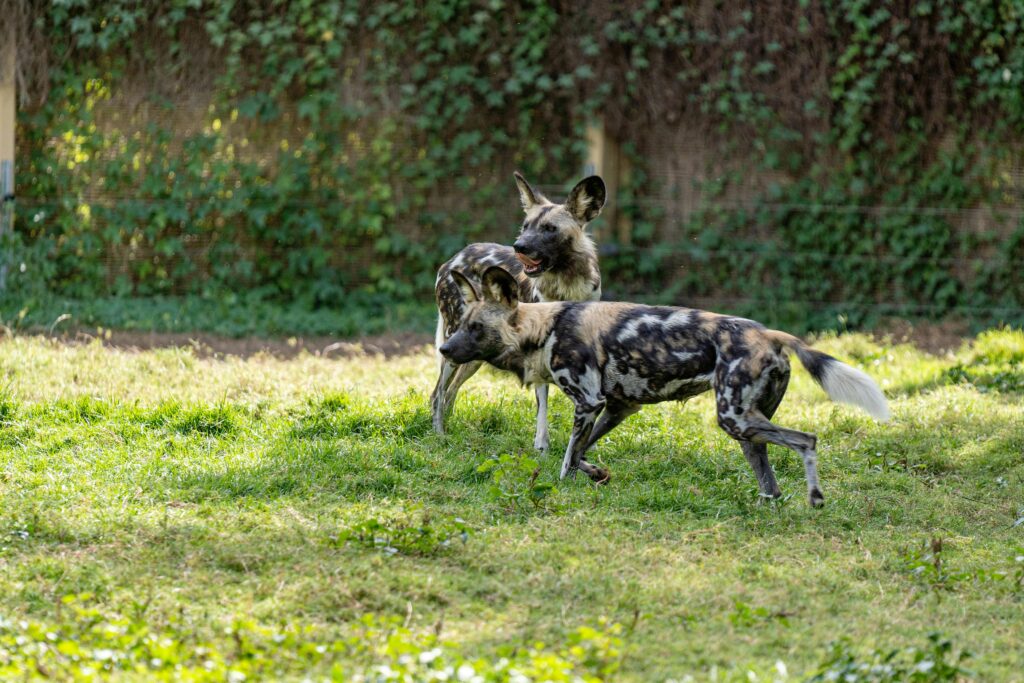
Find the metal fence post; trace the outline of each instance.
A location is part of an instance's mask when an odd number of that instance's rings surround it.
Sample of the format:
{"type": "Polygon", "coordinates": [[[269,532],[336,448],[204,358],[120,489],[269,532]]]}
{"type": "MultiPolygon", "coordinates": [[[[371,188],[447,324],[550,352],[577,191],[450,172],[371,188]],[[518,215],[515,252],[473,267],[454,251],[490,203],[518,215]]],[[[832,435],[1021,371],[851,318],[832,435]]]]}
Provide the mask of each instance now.
{"type": "Polygon", "coordinates": [[[6,251],[6,237],[13,233],[14,203],[13,159],[2,159],[0,163],[0,292],[5,291],[8,268],[9,255],[6,251]]]}
{"type": "Polygon", "coordinates": [[[7,35],[1,36],[0,49],[0,293],[6,288],[6,280],[9,256],[5,250],[5,244],[13,230],[14,208],[14,192],[15,126],[16,110],[15,45],[13,28],[8,27],[7,35]]]}

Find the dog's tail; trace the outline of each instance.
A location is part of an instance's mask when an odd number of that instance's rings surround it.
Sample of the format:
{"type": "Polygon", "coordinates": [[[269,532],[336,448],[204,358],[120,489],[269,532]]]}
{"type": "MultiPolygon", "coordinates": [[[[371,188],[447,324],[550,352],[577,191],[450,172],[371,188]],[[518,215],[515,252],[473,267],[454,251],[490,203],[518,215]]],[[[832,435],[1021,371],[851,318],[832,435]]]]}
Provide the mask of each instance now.
{"type": "Polygon", "coordinates": [[[877,420],[887,422],[891,416],[887,401],[879,386],[865,373],[848,365],[825,353],[815,350],[799,339],[787,333],[768,329],[765,334],[770,340],[795,352],[798,358],[814,379],[834,401],[846,403],[860,407],[877,420]]]}

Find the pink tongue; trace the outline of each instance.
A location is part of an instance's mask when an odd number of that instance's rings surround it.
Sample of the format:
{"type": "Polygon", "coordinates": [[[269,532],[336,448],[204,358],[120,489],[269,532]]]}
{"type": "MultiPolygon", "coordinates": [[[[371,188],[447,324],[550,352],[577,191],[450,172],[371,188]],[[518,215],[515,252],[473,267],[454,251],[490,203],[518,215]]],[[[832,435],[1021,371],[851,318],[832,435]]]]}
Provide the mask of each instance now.
{"type": "Polygon", "coordinates": [[[520,253],[516,253],[516,258],[528,269],[533,269],[537,268],[541,263],[530,258],[520,253]]]}

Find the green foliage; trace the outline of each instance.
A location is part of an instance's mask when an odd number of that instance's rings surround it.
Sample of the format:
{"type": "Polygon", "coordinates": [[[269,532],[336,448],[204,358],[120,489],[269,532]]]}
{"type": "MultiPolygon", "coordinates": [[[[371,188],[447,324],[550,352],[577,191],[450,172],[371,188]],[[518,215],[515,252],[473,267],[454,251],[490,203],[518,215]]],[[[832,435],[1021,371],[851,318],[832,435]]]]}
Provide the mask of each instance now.
{"type": "Polygon", "coordinates": [[[622,647],[619,625],[602,622],[597,628],[582,627],[572,632],[565,647],[557,649],[540,646],[510,650],[505,657],[487,659],[465,654],[458,647],[431,634],[414,633],[397,619],[368,615],[352,626],[349,637],[330,639],[308,626],[268,627],[241,617],[223,628],[221,638],[207,638],[195,633],[188,624],[177,620],[156,626],[143,619],[148,605],[139,602],[132,617],[107,613],[98,607],[90,594],[64,596],[61,601],[63,619],[55,623],[0,618],[0,674],[4,679],[89,681],[110,678],[200,682],[207,681],[279,680],[318,674],[317,680],[394,681],[435,680],[469,680],[498,683],[510,681],[599,682],[617,669],[622,647]]]}
{"type": "Polygon", "coordinates": [[[384,517],[371,517],[358,522],[341,531],[333,541],[339,544],[354,544],[379,550],[385,554],[430,555],[449,547],[452,540],[457,539],[465,543],[468,539],[471,528],[459,517],[435,518],[420,507],[404,512],[384,517]]]}
{"type": "Polygon", "coordinates": [[[504,512],[524,512],[534,510],[549,512],[561,509],[561,504],[557,501],[558,489],[553,482],[541,479],[541,467],[538,461],[522,453],[512,454],[507,453],[487,459],[475,470],[482,474],[490,474],[491,485],[488,491],[491,499],[504,512]]]}
{"type": "Polygon", "coordinates": [[[949,566],[944,550],[944,541],[940,538],[933,538],[918,547],[911,548],[903,559],[905,570],[929,589],[935,591],[954,591],[964,588],[968,583],[983,584],[997,589],[1002,588],[1012,594],[1019,593],[1024,585],[1024,556],[1019,547],[1012,550],[1007,562],[1000,560],[989,565],[970,569],[961,568],[955,569],[949,566]]]}
{"type": "Polygon", "coordinates": [[[963,665],[972,656],[965,650],[955,651],[951,642],[937,633],[929,634],[928,643],[924,648],[910,647],[905,649],[877,650],[866,657],[862,657],[853,652],[849,641],[840,641],[834,645],[821,671],[809,679],[807,683],[823,683],[827,681],[842,681],[850,683],[930,683],[955,682],[972,677],[972,672],[963,665]]]}
{"type": "Polygon", "coordinates": [[[614,10],[533,2],[289,0],[268,6],[184,0],[169,3],[108,1],[38,6],[28,56],[46,63],[48,81],[31,87],[50,96],[21,112],[18,220],[11,288],[18,297],[48,289],[86,299],[101,295],[200,295],[242,307],[270,299],[302,302],[309,311],[342,306],[358,291],[402,300],[427,298],[436,265],[470,239],[509,239],[513,199],[507,173],[514,165],[549,182],[577,175],[585,124],[600,112],[636,168],[617,200],[634,225],[633,245],[611,250],[605,270],[617,293],[675,302],[710,297],[736,311],[800,328],[867,324],[881,315],[938,316],[953,313],[982,322],[1019,320],[1024,284],[1019,273],[1024,227],[1008,210],[1017,202],[1011,172],[1024,121],[1024,26],[1020,3],[938,0],[897,7],[861,0],[835,0],[762,8],[724,7],[712,15],[671,3],[635,1],[614,10]],[[669,225],[661,208],[643,200],[662,191],[644,163],[669,128],[696,125],[712,131],[713,159],[741,158],[740,171],[708,174],[702,207],[682,225],[669,225]],[[730,203],[730,188],[748,184],[748,169],[769,178],[752,202],[730,203]],[[983,230],[974,225],[978,207],[990,207],[983,230]],[[146,93],[125,92],[145,74],[146,93]]]}
{"type": "Polygon", "coordinates": [[[728,616],[730,623],[739,628],[749,628],[757,625],[775,620],[784,627],[789,627],[788,615],[783,612],[773,612],[764,607],[754,607],[743,601],[737,600],[734,604],[733,610],[728,616]]]}
{"type": "Polygon", "coordinates": [[[1024,389],[1024,332],[1018,329],[1004,328],[997,330],[988,330],[978,335],[965,359],[946,370],[946,376],[952,382],[957,383],[964,382],[972,384],[982,391],[1018,392],[1024,389]]]}
{"type": "Polygon", "coordinates": [[[925,542],[921,548],[912,548],[905,557],[906,569],[911,575],[920,580],[933,590],[943,589],[954,590],[957,584],[972,579],[970,572],[951,570],[944,560],[943,550],[944,546],[943,539],[939,538],[934,538],[929,541],[925,542]]]}
{"type": "Polygon", "coordinates": [[[1024,331],[1010,328],[996,330],[988,330],[981,333],[974,339],[971,345],[971,351],[968,362],[977,365],[1020,364],[1024,359],[1024,331]]]}
{"type": "Polygon", "coordinates": [[[1013,557],[1013,570],[1010,576],[1012,580],[1015,590],[1019,592],[1024,591],[1024,547],[1017,547],[1013,557]]]}
{"type": "MultiPolygon", "coordinates": [[[[212,2],[60,4],[38,16],[52,54],[48,100],[21,118],[26,159],[20,174],[19,232],[49,255],[47,271],[27,267],[22,281],[34,276],[76,296],[248,293],[261,298],[302,298],[314,306],[339,306],[356,290],[408,298],[427,289],[437,263],[493,216],[496,178],[479,187],[462,181],[446,190],[462,196],[455,213],[443,213],[436,190],[453,175],[469,179],[511,153],[536,156],[535,171],[560,152],[558,144],[527,143],[545,126],[533,113],[547,100],[541,69],[556,14],[542,5],[518,10],[499,2],[477,12],[447,0],[420,9],[417,3],[370,5],[352,0],[296,0],[271,7],[236,7],[212,2]],[[111,123],[121,84],[141,65],[174,80],[189,71],[196,51],[218,51],[214,95],[191,133],[183,136],[174,126],[173,100],[182,94],[154,87],[143,113],[111,123]],[[515,99],[521,115],[493,126],[507,116],[509,98],[515,99]],[[436,40],[454,22],[463,25],[445,40],[436,40]],[[365,96],[347,96],[352,88],[365,88],[365,96]],[[416,239],[420,230],[432,231],[431,240],[416,239]],[[473,225],[459,216],[476,211],[473,225]]],[[[502,179],[502,197],[509,198],[509,179],[502,179]]]]}

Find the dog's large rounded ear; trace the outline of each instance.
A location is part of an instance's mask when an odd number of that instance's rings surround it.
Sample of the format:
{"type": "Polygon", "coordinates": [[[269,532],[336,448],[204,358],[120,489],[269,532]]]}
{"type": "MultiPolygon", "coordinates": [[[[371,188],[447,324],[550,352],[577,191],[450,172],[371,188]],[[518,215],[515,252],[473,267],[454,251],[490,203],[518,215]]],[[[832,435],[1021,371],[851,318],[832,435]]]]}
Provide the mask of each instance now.
{"type": "Polygon", "coordinates": [[[519,283],[508,271],[499,266],[492,266],[484,272],[482,279],[485,299],[499,303],[514,309],[519,303],[519,283]]]}
{"type": "Polygon", "coordinates": [[[595,175],[586,178],[579,182],[571,191],[565,203],[566,207],[573,216],[582,223],[586,223],[594,219],[599,215],[606,200],[606,186],[601,177],[595,175]]]}
{"type": "Polygon", "coordinates": [[[463,298],[467,304],[481,300],[481,293],[473,284],[469,279],[459,272],[454,270],[449,272],[453,280],[459,288],[463,298]]]}
{"type": "Polygon", "coordinates": [[[545,202],[546,198],[540,193],[534,189],[518,171],[514,171],[514,176],[517,187],[519,191],[521,203],[524,211],[528,211],[535,205],[545,202]]]}

